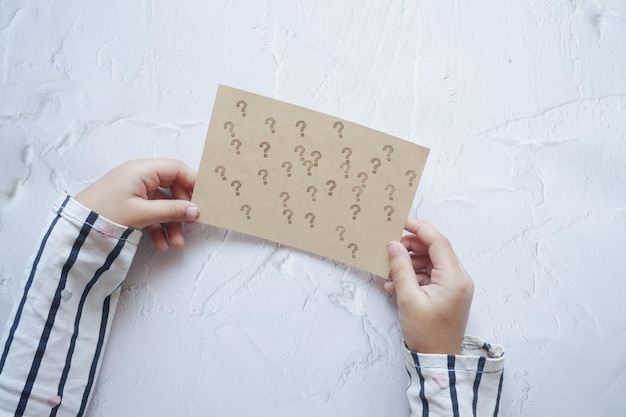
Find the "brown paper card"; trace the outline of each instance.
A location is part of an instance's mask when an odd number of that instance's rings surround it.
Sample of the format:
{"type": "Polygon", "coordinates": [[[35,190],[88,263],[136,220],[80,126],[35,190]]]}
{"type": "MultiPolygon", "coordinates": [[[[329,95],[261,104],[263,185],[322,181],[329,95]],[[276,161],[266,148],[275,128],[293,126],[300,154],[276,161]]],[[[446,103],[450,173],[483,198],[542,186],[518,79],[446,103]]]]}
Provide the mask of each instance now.
{"type": "Polygon", "coordinates": [[[400,238],[429,152],[427,148],[329,115],[244,91],[219,85],[192,201],[200,207],[201,222],[264,238],[350,264],[382,277],[388,277],[389,267],[386,243],[400,238]]]}

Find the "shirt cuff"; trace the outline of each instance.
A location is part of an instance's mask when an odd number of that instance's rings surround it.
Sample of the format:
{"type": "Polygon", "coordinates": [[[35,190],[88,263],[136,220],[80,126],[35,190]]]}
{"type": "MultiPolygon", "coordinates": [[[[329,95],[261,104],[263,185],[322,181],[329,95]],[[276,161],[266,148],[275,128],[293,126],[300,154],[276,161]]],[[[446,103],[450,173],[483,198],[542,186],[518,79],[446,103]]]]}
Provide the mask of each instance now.
{"type": "Polygon", "coordinates": [[[54,211],[66,220],[72,223],[77,227],[81,227],[85,224],[89,224],[95,232],[99,233],[102,238],[122,239],[134,246],[138,245],[143,234],[141,230],[134,229],[114,222],[100,215],[92,222],[88,220],[93,211],[86,207],[70,196],[64,195],[58,199],[54,205],[54,211]],[[131,234],[126,233],[130,228],[131,234]]]}
{"type": "MultiPolygon", "coordinates": [[[[480,337],[474,336],[465,336],[462,343],[461,355],[451,355],[456,357],[455,362],[455,370],[475,370],[477,357],[486,357],[484,372],[499,372],[503,370],[504,366],[504,347],[496,344],[490,344],[480,337]]],[[[419,365],[421,369],[433,369],[448,370],[449,364],[448,354],[427,354],[410,351],[404,343],[404,356],[407,366],[414,367],[415,363],[414,358],[417,354],[419,358],[419,365]]]]}

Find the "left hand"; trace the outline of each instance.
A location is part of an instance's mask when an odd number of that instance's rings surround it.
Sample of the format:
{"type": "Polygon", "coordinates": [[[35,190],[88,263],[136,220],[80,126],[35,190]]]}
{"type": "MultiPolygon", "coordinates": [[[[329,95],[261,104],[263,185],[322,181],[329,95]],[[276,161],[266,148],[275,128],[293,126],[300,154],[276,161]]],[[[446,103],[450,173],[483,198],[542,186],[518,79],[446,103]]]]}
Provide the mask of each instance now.
{"type": "Polygon", "coordinates": [[[81,204],[112,221],[122,225],[139,229],[147,228],[156,247],[164,252],[171,245],[179,249],[185,245],[181,222],[193,223],[199,217],[199,208],[190,202],[197,174],[189,167],[180,161],[173,159],[146,159],[129,161],[115,168],[74,197],[81,204]],[[164,190],[168,188],[171,193],[171,200],[164,190]]]}

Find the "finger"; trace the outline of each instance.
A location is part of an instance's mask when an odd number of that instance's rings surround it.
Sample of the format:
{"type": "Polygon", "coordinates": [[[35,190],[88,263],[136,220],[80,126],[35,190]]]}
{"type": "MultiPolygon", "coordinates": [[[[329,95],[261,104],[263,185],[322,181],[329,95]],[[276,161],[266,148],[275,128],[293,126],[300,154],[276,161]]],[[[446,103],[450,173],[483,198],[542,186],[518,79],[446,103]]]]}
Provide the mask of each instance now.
{"type": "Polygon", "coordinates": [[[421,286],[419,287],[423,286],[428,285],[431,283],[431,278],[429,274],[423,273],[417,273],[416,275],[418,283],[421,286]]]}
{"type": "MultiPolygon", "coordinates": [[[[425,274],[416,274],[417,281],[419,285],[420,286],[429,285],[431,281],[430,280],[430,276],[429,276],[425,274]]],[[[395,293],[395,286],[393,281],[392,280],[388,280],[383,284],[386,292],[392,295],[395,293]]]]}
{"type": "Polygon", "coordinates": [[[384,288],[386,292],[390,294],[394,294],[395,292],[395,287],[393,281],[389,280],[384,283],[384,288]]]}
{"type": "Polygon", "coordinates": [[[391,273],[399,307],[408,303],[413,303],[415,299],[419,299],[423,295],[417,281],[410,256],[405,247],[399,242],[390,242],[387,246],[389,256],[391,273]]]}
{"type": "Polygon", "coordinates": [[[167,238],[163,229],[160,225],[150,225],[147,229],[156,248],[163,252],[169,250],[169,244],[167,238]]]}
{"type": "Polygon", "coordinates": [[[435,269],[444,269],[458,268],[459,263],[456,255],[448,239],[435,228],[431,225],[419,219],[409,219],[406,224],[406,230],[414,234],[422,243],[428,247],[428,254],[435,269]]]}
{"type": "Polygon", "coordinates": [[[150,191],[159,187],[170,188],[175,184],[184,187],[192,194],[196,179],[196,175],[195,171],[181,161],[174,159],[150,159],[142,161],[143,165],[141,168],[146,175],[146,186],[150,191]]]}
{"type": "Polygon", "coordinates": [[[192,196],[192,191],[187,188],[177,183],[175,183],[170,187],[171,193],[172,191],[172,196],[174,199],[190,201],[192,196]]]}
{"type": "Polygon", "coordinates": [[[426,255],[428,254],[428,246],[421,241],[417,236],[413,235],[405,235],[401,237],[400,242],[406,247],[408,251],[419,254],[426,255]]]}
{"type": "Polygon", "coordinates": [[[413,267],[414,271],[426,270],[429,265],[432,268],[429,257],[425,255],[410,254],[411,260],[413,267]]]}
{"type": "Polygon", "coordinates": [[[173,223],[165,223],[164,226],[166,230],[169,241],[171,245],[178,249],[184,247],[185,243],[184,237],[183,235],[182,226],[180,222],[175,222],[173,223]]]}
{"type": "MultiPolygon", "coordinates": [[[[169,243],[176,248],[181,249],[185,244],[181,222],[169,222],[162,225],[165,230],[167,239],[169,243]]],[[[152,199],[164,200],[168,200],[171,198],[163,188],[158,188],[153,194],[152,199]]],[[[174,197],[178,199],[187,197],[188,193],[181,187],[174,197]]],[[[175,193],[171,190],[172,194],[175,193]]]]}
{"type": "Polygon", "coordinates": [[[141,218],[138,222],[137,228],[142,228],[151,224],[183,222],[195,222],[199,216],[199,210],[197,206],[186,200],[171,200],[165,199],[147,200],[139,199],[135,202],[138,206],[136,212],[141,214],[141,218]]]}

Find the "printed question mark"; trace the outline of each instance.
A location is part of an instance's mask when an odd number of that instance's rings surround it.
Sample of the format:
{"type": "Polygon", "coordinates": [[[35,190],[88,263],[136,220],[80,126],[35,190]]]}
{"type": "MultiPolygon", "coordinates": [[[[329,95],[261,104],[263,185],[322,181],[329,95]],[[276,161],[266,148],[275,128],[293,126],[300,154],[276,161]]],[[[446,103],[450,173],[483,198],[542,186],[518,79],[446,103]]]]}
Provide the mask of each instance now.
{"type": "Polygon", "coordinates": [[[232,121],[228,121],[224,123],[224,129],[228,129],[231,136],[231,137],[235,137],[235,135],[233,132],[234,128],[234,124],[232,121]]]}
{"type": "Polygon", "coordinates": [[[269,143],[270,142],[264,141],[260,143],[259,148],[264,148],[263,153],[264,151],[264,157],[267,158],[268,156],[268,151],[271,147],[269,143]]]}
{"type": "Polygon", "coordinates": [[[339,138],[343,138],[342,132],[344,128],[344,124],[340,121],[338,121],[333,124],[333,128],[336,129],[338,128],[338,136],[339,138]]]}
{"type": "Polygon", "coordinates": [[[384,209],[387,213],[387,221],[391,221],[391,216],[394,212],[394,208],[392,206],[388,205],[387,204],[384,208],[384,209]]]}
{"type": "Polygon", "coordinates": [[[345,168],[344,170],[345,178],[349,178],[349,174],[348,173],[350,169],[350,163],[346,161],[347,162],[343,162],[340,166],[340,169],[345,168]]]}
{"type": "Polygon", "coordinates": [[[299,151],[300,160],[303,161],[304,161],[304,159],[303,155],[305,151],[305,150],[304,146],[300,145],[299,145],[294,148],[294,152],[298,152],[299,151]]]}
{"type": "Polygon", "coordinates": [[[352,150],[350,147],[346,147],[341,150],[342,154],[346,153],[346,162],[348,162],[349,164],[350,159],[349,159],[352,154],[352,150]]]}
{"type": "Polygon", "coordinates": [[[224,167],[220,165],[215,168],[215,173],[218,173],[221,177],[223,181],[226,181],[227,178],[225,176],[225,167],[224,167]]]}
{"type": "Polygon", "coordinates": [[[292,224],[292,220],[291,219],[293,215],[293,211],[290,209],[285,209],[282,214],[285,215],[287,215],[288,223],[288,224],[292,224]]]}
{"type": "Polygon", "coordinates": [[[265,185],[267,185],[267,178],[269,174],[269,172],[265,169],[260,169],[257,174],[258,176],[262,176],[264,186],[265,185]]]}
{"type": "Polygon", "coordinates": [[[368,179],[368,177],[367,173],[363,172],[360,172],[356,177],[361,179],[361,186],[362,188],[366,188],[366,184],[365,184],[368,179]]]}
{"type": "Polygon", "coordinates": [[[274,134],[275,132],[274,125],[275,127],[276,121],[273,117],[269,117],[265,119],[265,125],[268,125],[269,123],[271,133],[274,134]]]}
{"type": "Polygon", "coordinates": [[[363,191],[362,187],[358,186],[355,186],[352,188],[352,192],[356,192],[356,202],[360,202],[360,198],[363,191]]]}
{"type": "Polygon", "coordinates": [[[316,167],[318,166],[318,162],[322,157],[322,155],[320,151],[314,150],[311,154],[312,157],[314,157],[314,166],[316,167]]]}
{"type": "Polygon", "coordinates": [[[325,184],[329,186],[330,186],[328,190],[328,195],[331,196],[333,191],[337,186],[336,182],[333,180],[328,180],[325,184]]]}
{"type": "Polygon", "coordinates": [[[305,219],[309,219],[310,227],[313,228],[314,228],[314,224],[315,216],[313,213],[306,213],[305,215],[305,219]]]}
{"type": "Polygon", "coordinates": [[[375,174],[377,173],[377,169],[382,165],[381,160],[378,158],[374,158],[370,161],[373,165],[374,163],[372,173],[375,174]]]}
{"type": "Polygon", "coordinates": [[[314,164],[313,163],[311,160],[305,160],[303,163],[303,165],[307,167],[307,175],[310,176],[311,176],[311,171],[314,164]]]}
{"type": "Polygon", "coordinates": [[[283,207],[287,207],[287,202],[290,198],[290,194],[286,192],[281,192],[279,196],[281,198],[283,198],[283,207]]]}
{"type": "Polygon", "coordinates": [[[303,120],[299,120],[295,125],[296,127],[300,127],[300,136],[302,137],[306,136],[304,134],[304,129],[306,128],[307,124],[303,120]]]}
{"type": "Polygon", "coordinates": [[[356,218],[357,214],[361,212],[361,209],[359,205],[355,204],[354,204],[350,207],[353,211],[354,209],[353,214],[352,220],[356,220],[356,218]]]}
{"type": "Polygon", "coordinates": [[[339,225],[339,226],[335,227],[337,228],[334,230],[339,232],[339,237],[340,241],[343,241],[344,239],[344,234],[346,230],[344,226],[339,225]]]}
{"type": "Polygon", "coordinates": [[[290,177],[291,177],[291,170],[293,166],[290,161],[284,161],[281,166],[282,168],[286,168],[287,176],[290,177]]]}
{"type": "Polygon", "coordinates": [[[245,204],[243,205],[242,205],[240,210],[243,212],[245,211],[246,217],[248,219],[252,218],[250,216],[251,208],[249,205],[245,204]]]}
{"type": "Polygon", "coordinates": [[[231,142],[231,146],[235,146],[236,154],[239,155],[240,155],[240,151],[239,150],[241,146],[241,141],[238,139],[233,139],[231,142]]]}
{"type": "Polygon", "coordinates": [[[348,249],[352,249],[352,258],[356,258],[355,254],[357,251],[358,250],[358,246],[354,243],[350,243],[347,247],[348,249]]]}
{"type": "Polygon", "coordinates": [[[317,189],[315,186],[309,186],[307,189],[307,193],[311,192],[312,194],[312,201],[316,201],[316,197],[317,189]]]}
{"type": "Polygon", "coordinates": [[[239,100],[236,104],[236,105],[237,108],[241,107],[242,116],[245,117],[246,117],[246,115],[245,111],[247,107],[247,103],[243,100],[239,100]]]}
{"type": "Polygon", "coordinates": [[[413,181],[417,176],[417,174],[412,170],[407,170],[405,174],[406,176],[410,176],[409,179],[409,186],[413,186],[413,181]]]}
{"type": "Polygon", "coordinates": [[[390,184],[386,185],[385,188],[386,192],[388,189],[389,193],[389,200],[392,201],[393,199],[393,194],[395,191],[396,190],[394,185],[390,184]]]}
{"type": "Polygon", "coordinates": [[[238,196],[240,195],[239,191],[242,185],[240,181],[236,180],[235,180],[230,183],[231,187],[235,187],[236,195],[237,196],[238,196]]]}
{"type": "Polygon", "coordinates": [[[387,161],[391,161],[391,155],[394,151],[393,147],[390,145],[386,145],[383,147],[383,151],[387,151],[387,161]]]}

